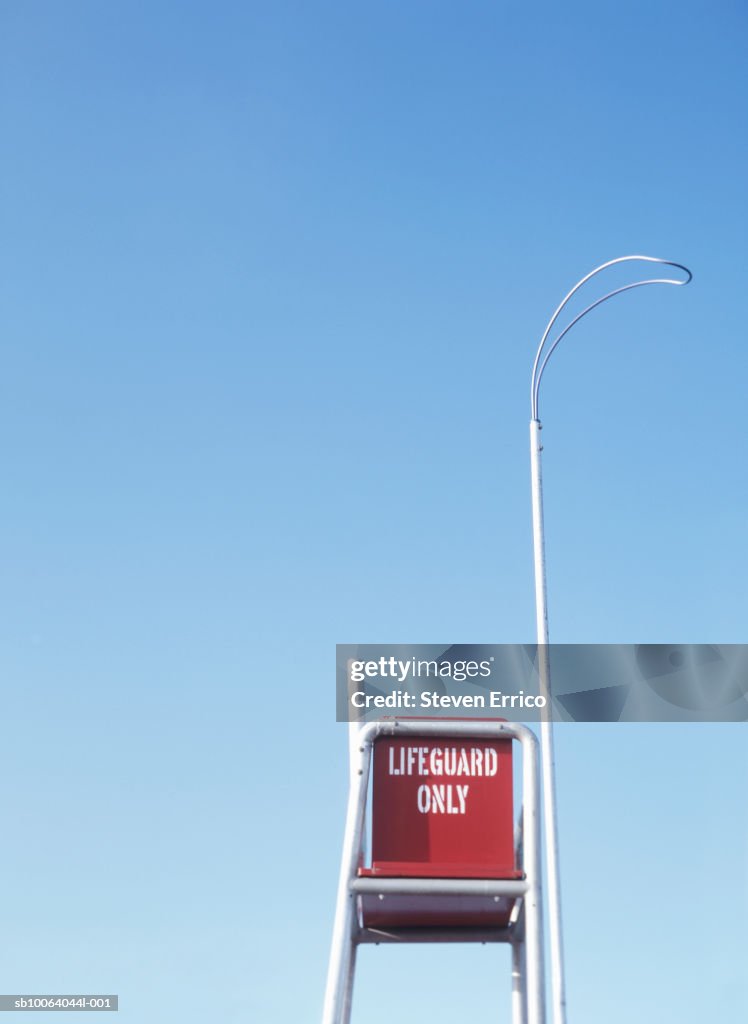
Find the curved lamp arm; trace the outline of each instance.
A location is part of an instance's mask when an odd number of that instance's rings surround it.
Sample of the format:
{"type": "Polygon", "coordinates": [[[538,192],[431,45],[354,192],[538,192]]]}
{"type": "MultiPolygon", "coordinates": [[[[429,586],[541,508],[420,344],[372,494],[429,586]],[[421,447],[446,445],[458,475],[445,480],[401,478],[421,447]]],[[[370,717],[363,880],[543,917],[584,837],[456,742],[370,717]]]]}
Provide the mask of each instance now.
{"type": "Polygon", "coordinates": [[[675,262],[655,257],[640,255],[618,257],[602,264],[582,278],[569,292],[557,308],[546,327],[536,354],[531,379],[531,413],[533,421],[538,419],[539,390],[542,376],[549,359],[560,342],[572,327],[589,312],[609,299],[628,290],[650,284],[669,284],[679,286],[689,284],[693,275],[687,267],[675,262]],[[562,311],[574,294],[589,280],[602,271],[613,265],[631,261],[639,261],[655,263],[673,267],[683,271],[687,276],[685,280],[665,278],[655,278],[639,281],[614,289],[588,306],[572,320],[550,344],[546,346],[551,329],[562,311]]]}

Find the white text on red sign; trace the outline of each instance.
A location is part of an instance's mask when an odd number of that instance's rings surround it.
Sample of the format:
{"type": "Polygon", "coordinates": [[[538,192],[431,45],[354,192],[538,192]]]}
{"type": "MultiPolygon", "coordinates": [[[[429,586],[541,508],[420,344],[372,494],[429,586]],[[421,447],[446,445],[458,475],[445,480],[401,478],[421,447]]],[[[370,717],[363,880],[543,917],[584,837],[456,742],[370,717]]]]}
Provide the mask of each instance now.
{"type": "MultiPolygon", "coordinates": [[[[401,746],[389,748],[389,772],[390,776],[481,777],[496,776],[498,769],[498,759],[496,749],[474,747],[464,748],[447,748],[416,746],[401,746]]],[[[419,785],[417,792],[417,807],[421,814],[466,814],[469,785],[431,783],[419,785]]]]}

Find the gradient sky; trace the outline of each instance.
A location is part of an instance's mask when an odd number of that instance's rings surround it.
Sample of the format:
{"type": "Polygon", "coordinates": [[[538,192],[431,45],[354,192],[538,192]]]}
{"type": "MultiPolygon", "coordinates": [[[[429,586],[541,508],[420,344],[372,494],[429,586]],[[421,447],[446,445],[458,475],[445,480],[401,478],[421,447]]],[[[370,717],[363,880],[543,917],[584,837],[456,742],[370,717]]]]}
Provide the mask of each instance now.
{"type": "MultiPolygon", "coordinates": [[[[745,378],[747,12],[744,3],[381,3],[97,2],[0,2],[1,349],[0,386],[0,674],[3,742],[0,746],[0,991],[119,992],[121,1022],[298,1022],[319,1019],[344,818],[346,731],[334,722],[335,642],[526,642],[534,639],[527,433],[530,364],[544,323],[566,290],[597,263],[637,251],[686,262],[695,273],[689,289],[640,289],[595,312],[566,341],[544,378],[545,474],[551,637],[556,642],[747,642],[745,378]]],[[[574,726],[556,730],[570,1024],[738,1021],[748,1013],[745,967],[748,911],[747,748],[743,726],[574,726]]],[[[355,1023],[508,1019],[508,955],[502,949],[364,949],[356,991],[355,1023]]]]}

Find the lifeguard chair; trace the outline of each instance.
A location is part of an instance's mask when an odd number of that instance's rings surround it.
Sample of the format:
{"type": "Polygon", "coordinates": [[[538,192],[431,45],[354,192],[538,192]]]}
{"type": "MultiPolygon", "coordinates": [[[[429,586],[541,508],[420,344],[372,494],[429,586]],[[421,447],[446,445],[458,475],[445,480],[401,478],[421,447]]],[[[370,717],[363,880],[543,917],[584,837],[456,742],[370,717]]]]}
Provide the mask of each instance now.
{"type": "Polygon", "coordinates": [[[545,1024],[540,841],[538,745],[535,735],[524,726],[502,721],[397,719],[366,724],[359,730],[351,761],[351,780],[333,936],[322,1024],[349,1024],[357,949],[360,945],[387,943],[508,943],[512,950],[512,1024],[545,1024]],[[522,753],[522,806],[515,821],[513,802],[513,754],[518,743],[522,753]],[[371,779],[371,854],[367,859],[366,824],[371,779]]]}

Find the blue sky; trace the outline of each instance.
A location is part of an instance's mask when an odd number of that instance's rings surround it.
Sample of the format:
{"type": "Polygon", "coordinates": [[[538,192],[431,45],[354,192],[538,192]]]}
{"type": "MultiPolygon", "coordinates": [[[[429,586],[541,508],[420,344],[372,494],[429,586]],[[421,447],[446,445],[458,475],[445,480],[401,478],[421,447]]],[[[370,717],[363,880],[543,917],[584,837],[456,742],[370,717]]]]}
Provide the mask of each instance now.
{"type": "MultiPolygon", "coordinates": [[[[346,729],[333,721],[335,642],[525,642],[533,639],[527,428],[530,361],[547,317],[572,283],[602,260],[637,251],[679,260],[695,271],[689,289],[640,289],[595,312],[567,340],[544,378],[543,413],[551,639],[557,642],[746,642],[745,438],[746,10],[740,2],[525,5],[517,3],[0,3],[2,262],[0,675],[3,695],[0,989],[119,991],[122,1021],[315,1021],[321,1005],[344,812],[346,729]]],[[[748,1007],[744,973],[748,887],[745,736],[740,726],[559,727],[557,745],[570,1021],[741,1019],[748,1007]]],[[[506,998],[507,963],[495,950],[364,950],[355,1006],[357,1024],[380,1020],[383,994],[393,1023],[421,1008],[433,1024],[487,1014],[506,998]]]]}

